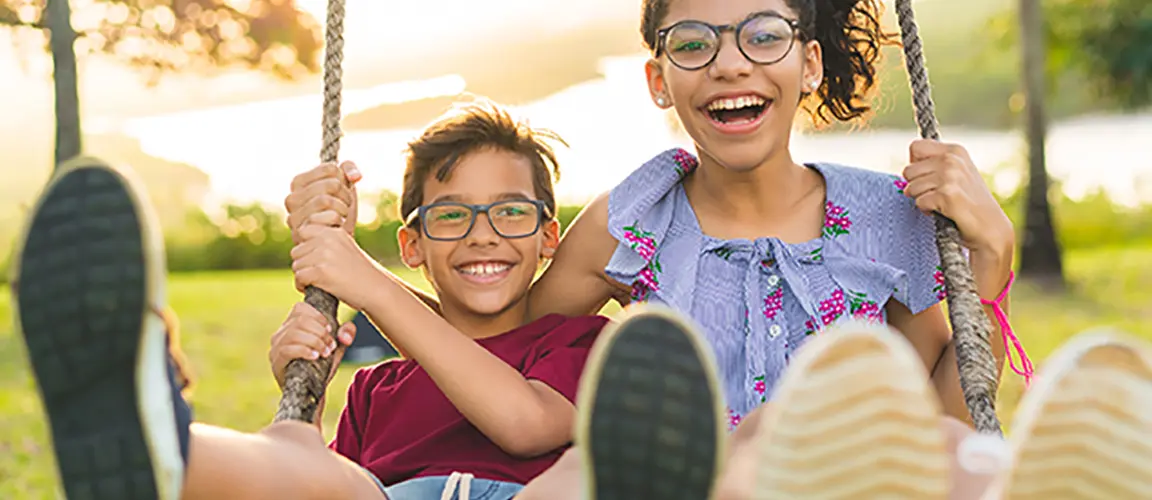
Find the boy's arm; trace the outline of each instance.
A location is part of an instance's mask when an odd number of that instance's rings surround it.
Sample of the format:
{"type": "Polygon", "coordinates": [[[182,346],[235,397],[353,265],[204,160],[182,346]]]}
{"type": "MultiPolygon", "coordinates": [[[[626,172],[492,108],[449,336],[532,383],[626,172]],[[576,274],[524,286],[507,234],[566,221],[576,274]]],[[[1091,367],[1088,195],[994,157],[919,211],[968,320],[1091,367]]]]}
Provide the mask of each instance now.
{"type": "Polygon", "coordinates": [[[600,195],[587,205],[575,219],[567,230],[550,264],[542,275],[532,286],[529,293],[529,319],[534,320],[553,313],[569,316],[579,316],[597,313],[611,298],[625,305],[628,300],[628,291],[621,285],[616,284],[603,273],[617,245],[617,241],[608,231],[608,192],[600,195]]]}
{"type": "Polygon", "coordinates": [[[389,332],[389,338],[398,348],[420,364],[445,395],[466,418],[490,439],[511,455],[525,457],[535,456],[570,442],[575,411],[573,405],[563,396],[543,382],[528,380],[516,370],[453,327],[406,289],[398,279],[385,271],[365,285],[374,287],[374,297],[364,310],[374,322],[389,332]]]}
{"type": "Polygon", "coordinates": [[[440,304],[436,297],[408,283],[408,282],[393,275],[392,281],[398,284],[417,298],[436,313],[440,315],[440,304]]]}

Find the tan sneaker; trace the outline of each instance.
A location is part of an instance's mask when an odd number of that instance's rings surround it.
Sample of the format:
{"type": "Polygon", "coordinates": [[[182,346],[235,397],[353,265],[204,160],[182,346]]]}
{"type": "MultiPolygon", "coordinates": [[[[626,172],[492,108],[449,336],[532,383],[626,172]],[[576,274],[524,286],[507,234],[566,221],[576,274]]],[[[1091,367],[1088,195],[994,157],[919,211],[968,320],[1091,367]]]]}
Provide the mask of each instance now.
{"type": "Polygon", "coordinates": [[[695,327],[682,316],[663,306],[641,304],[627,309],[623,317],[606,327],[593,347],[582,376],[577,398],[577,418],[575,442],[583,460],[585,498],[600,500],[680,499],[705,500],[711,496],[724,455],[725,435],[718,373],[710,347],[695,327]]]}
{"type": "Polygon", "coordinates": [[[1152,498],[1152,346],[1141,340],[1113,332],[1088,332],[1075,337],[1052,354],[1042,366],[1032,387],[1023,397],[1010,429],[1009,439],[1013,452],[1013,465],[992,489],[989,497],[1009,500],[1050,499],[1084,500],[1095,499],[1106,500],[1152,498]]]}
{"type": "Polygon", "coordinates": [[[755,444],[758,450],[753,496],[755,500],[946,499],[949,492],[949,459],[946,453],[946,438],[941,423],[940,403],[922,362],[904,337],[889,327],[849,321],[829,328],[800,348],[782,378],[770,411],[764,412],[755,444]]]}

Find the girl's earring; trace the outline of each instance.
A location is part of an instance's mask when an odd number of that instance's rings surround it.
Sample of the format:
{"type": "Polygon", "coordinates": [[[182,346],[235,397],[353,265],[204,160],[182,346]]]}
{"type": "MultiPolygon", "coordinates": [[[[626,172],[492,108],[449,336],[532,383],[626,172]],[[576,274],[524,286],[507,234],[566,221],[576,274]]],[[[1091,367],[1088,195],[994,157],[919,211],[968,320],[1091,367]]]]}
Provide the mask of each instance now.
{"type": "Polygon", "coordinates": [[[666,105],[666,100],[662,97],[657,97],[656,101],[657,105],[662,107],[666,105]]]}

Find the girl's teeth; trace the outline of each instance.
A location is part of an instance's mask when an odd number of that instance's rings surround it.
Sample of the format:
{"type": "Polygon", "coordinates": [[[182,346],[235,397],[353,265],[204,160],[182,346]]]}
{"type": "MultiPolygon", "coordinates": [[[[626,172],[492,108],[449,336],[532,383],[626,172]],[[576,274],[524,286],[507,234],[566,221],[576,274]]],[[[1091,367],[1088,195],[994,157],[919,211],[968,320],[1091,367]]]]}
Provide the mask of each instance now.
{"type": "Polygon", "coordinates": [[[721,99],[714,101],[708,105],[708,109],[713,110],[730,110],[759,105],[763,105],[765,101],[761,98],[757,96],[744,96],[734,99],[721,99]]]}

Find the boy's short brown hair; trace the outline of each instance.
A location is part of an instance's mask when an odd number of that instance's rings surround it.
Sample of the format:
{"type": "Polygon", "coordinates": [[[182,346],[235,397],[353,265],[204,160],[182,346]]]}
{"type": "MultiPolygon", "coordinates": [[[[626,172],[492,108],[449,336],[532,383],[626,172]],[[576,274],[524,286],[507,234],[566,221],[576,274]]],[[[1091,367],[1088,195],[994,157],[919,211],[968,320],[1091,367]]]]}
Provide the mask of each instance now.
{"type": "Polygon", "coordinates": [[[459,107],[457,111],[444,116],[426,128],[421,136],[409,143],[401,198],[400,215],[403,221],[423,203],[423,188],[430,174],[434,171],[436,179],[442,182],[448,178],[461,157],[479,150],[492,149],[520,154],[531,162],[535,195],[546,204],[549,216],[556,217],[556,207],[553,184],[559,177],[559,167],[553,150],[544,139],[551,139],[568,146],[555,132],[529,127],[526,122],[516,120],[503,108],[493,103],[478,101],[459,107]]]}

